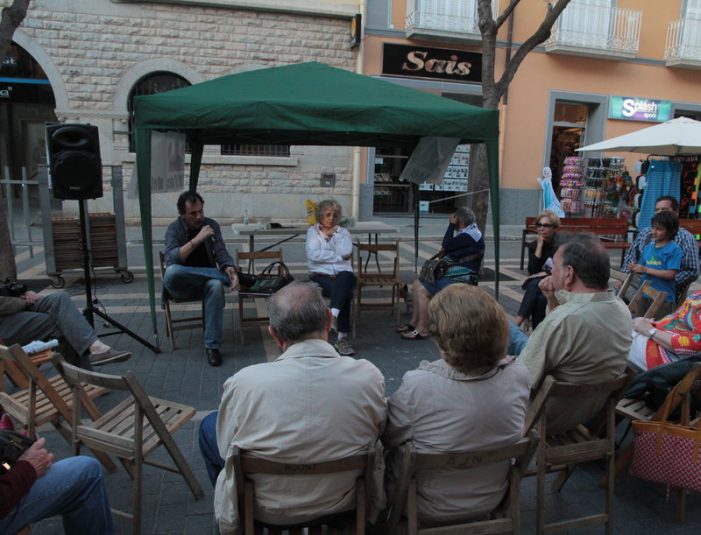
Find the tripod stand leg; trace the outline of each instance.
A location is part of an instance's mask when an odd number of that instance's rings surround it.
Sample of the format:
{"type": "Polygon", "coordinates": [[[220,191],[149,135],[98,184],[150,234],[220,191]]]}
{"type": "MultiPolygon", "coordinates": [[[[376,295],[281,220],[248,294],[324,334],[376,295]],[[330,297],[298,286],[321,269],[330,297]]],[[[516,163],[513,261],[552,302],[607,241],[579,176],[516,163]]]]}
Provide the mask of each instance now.
{"type": "Polygon", "coordinates": [[[161,353],[160,349],[135,333],[122,324],[107,315],[98,309],[91,307],[91,313],[98,316],[109,323],[123,333],[128,335],[146,347],[150,349],[155,353],[161,353]]]}

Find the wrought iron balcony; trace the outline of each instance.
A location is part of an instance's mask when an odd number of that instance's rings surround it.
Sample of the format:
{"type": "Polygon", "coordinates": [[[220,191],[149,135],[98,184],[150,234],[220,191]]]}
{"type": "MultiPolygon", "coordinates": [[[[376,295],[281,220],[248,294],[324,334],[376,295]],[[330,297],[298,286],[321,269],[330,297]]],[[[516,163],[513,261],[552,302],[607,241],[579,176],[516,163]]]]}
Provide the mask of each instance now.
{"type": "Polygon", "coordinates": [[[667,66],[673,66],[698,69],[701,69],[701,19],[687,18],[675,21],[668,25],[665,50],[665,61],[667,66]]]}
{"type": "Polygon", "coordinates": [[[611,59],[636,57],[639,49],[641,18],[641,11],[583,3],[571,3],[563,12],[554,25],[551,36],[544,45],[547,52],[577,55],[602,57],[611,59]]]}
{"type": "MultiPolygon", "coordinates": [[[[407,0],[406,36],[416,38],[434,38],[449,39],[464,42],[481,42],[481,36],[478,24],[477,0],[407,0]]],[[[492,12],[494,17],[498,16],[498,0],[492,0],[492,12]]]]}

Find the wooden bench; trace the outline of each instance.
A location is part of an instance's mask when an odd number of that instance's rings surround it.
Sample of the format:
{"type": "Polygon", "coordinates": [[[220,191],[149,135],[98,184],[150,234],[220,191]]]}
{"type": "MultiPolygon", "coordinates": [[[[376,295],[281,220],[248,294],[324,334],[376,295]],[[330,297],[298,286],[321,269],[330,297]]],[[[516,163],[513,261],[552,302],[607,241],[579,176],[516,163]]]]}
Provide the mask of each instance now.
{"type": "Polygon", "coordinates": [[[701,248],[701,219],[680,219],[679,221],[680,227],[686,230],[692,234],[695,238],[699,245],[700,250],[701,248]]]}
{"type": "MultiPolygon", "coordinates": [[[[628,241],[629,225],[627,218],[622,217],[620,218],[560,218],[560,223],[559,232],[588,232],[599,236],[605,248],[621,250],[621,262],[622,264],[626,251],[630,245],[628,241]]],[[[537,234],[535,225],[536,221],[536,217],[527,217],[525,221],[525,227],[522,231],[521,256],[520,261],[520,270],[524,269],[525,254],[527,243],[527,236],[537,234]]]]}

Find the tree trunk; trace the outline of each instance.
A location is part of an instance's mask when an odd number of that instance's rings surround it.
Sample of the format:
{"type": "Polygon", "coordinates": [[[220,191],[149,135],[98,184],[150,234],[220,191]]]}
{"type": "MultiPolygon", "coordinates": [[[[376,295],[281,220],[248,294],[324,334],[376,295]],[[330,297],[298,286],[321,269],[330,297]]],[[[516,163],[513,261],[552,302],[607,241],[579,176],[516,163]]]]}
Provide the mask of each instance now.
{"type": "MultiPolygon", "coordinates": [[[[503,12],[494,20],[491,9],[492,0],[478,0],[479,27],[482,39],[482,77],[483,107],[487,109],[498,109],[499,104],[518,68],[528,53],[549,38],[552,26],[571,0],[559,0],[548,4],[543,20],[534,33],[518,47],[513,56],[508,60],[501,78],[497,81],[495,77],[496,45],[497,35],[500,28],[514,13],[515,8],[520,4],[521,0],[511,0],[503,12]]],[[[482,143],[476,150],[476,162],[472,169],[474,173],[468,184],[468,205],[472,206],[478,226],[482,229],[486,228],[489,199],[489,179],[486,146],[482,143]]]]}
{"type": "MultiPolygon", "coordinates": [[[[3,9],[0,19],[0,60],[4,59],[12,42],[12,37],[17,27],[19,27],[26,15],[30,0],[14,0],[11,6],[3,9]]],[[[17,270],[15,262],[14,249],[11,240],[6,209],[5,199],[0,197],[0,281],[9,278],[16,281],[17,274],[17,270]]]]}

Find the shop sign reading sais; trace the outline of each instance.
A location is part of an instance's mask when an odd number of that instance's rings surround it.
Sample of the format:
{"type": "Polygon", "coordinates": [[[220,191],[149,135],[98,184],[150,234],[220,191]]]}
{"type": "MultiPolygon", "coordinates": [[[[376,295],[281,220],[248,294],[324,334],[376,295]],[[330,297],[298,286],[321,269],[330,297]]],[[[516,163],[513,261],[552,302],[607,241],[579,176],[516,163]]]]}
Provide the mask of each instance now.
{"type": "Polygon", "coordinates": [[[471,52],[384,43],[383,48],[383,74],[389,75],[447,80],[457,82],[481,83],[481,66],[482,58],[481,54],[471,52]]]}

